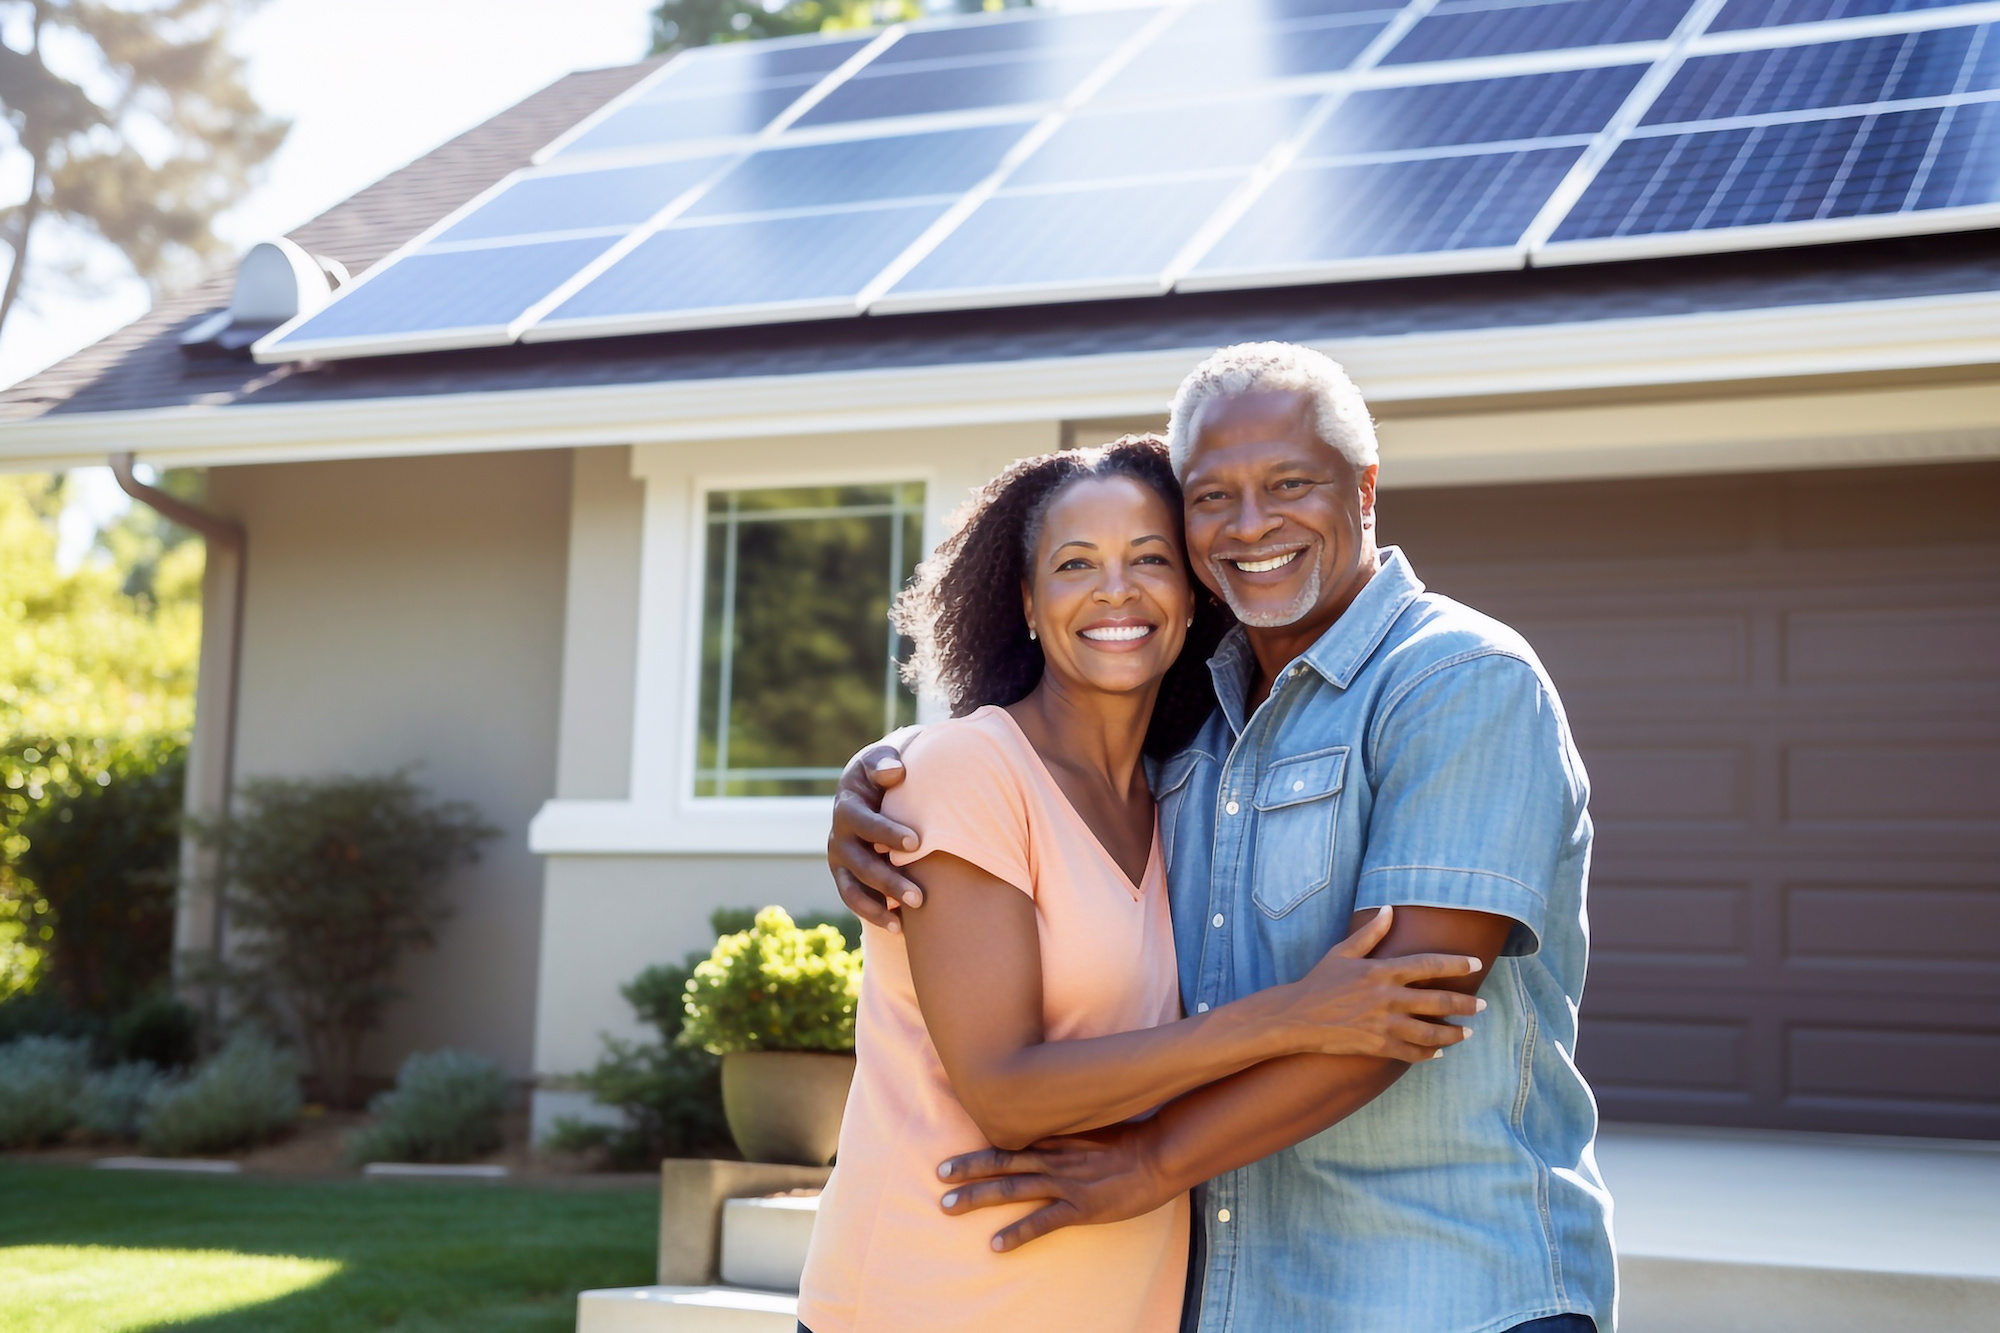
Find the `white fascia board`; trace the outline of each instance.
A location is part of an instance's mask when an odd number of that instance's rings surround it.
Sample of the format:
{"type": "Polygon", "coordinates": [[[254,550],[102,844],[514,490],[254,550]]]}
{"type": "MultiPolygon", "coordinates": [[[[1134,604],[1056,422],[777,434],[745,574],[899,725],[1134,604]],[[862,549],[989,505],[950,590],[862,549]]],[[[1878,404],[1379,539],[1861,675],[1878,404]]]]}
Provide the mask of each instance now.
{"type": "MultiPolygon", "coordinates": [[[[862,431],[1161,414],[1184,373],[1213,348],[1192,346],[1165,351],[844,372],[267,405],[204,405],[94,414],[53,414],[0,426],[0,470],[30,471],[72,466],[129,450],[160,466],[205,466],[663,442],[822,435],[862,431]]],[[[1343,361],[1375,404],[2000,363],[2000,292],[1320,341],[1316,346],[1343,361]]]]}
{"type": "Polygon", "coordinates": [[[832,806],[831,797],[698,800],[662,807],[627,801],[554,799],[545,803],[529,823],[528,848],[539,855],[743,855],[824,854],[832,806]]]}

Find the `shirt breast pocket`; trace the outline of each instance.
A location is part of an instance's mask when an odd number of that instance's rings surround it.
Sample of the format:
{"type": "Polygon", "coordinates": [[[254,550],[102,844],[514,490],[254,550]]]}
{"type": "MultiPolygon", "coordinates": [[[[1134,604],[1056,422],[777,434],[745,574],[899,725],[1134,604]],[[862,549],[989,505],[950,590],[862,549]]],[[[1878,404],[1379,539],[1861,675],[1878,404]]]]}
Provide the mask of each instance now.
{"type": "Polygon", "coordinates": [[[1268,764],[1258,783],[1253,803],[1258,812],[1253,898],[1267,916],[1282,918],[1330,883],[1333,871],[1338,811],[1349,747],[1341,745],[1268,764]]]}

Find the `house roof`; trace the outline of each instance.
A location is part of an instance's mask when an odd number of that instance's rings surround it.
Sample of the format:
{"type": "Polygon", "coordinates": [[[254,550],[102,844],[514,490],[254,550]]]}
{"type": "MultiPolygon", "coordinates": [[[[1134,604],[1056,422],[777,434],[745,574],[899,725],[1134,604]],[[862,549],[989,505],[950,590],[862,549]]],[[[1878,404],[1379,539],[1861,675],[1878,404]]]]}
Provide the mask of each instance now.
{"type": "MultiPolygon", "coordinates": [[[[1325,343],[1466,330],[1495,330],[1896,300],[2000,292],[2000,233],[1988,231],[1731,254],[1074,304],[858,318],[275,366],[230,360],[189,360],[178,352],[179,333],[227,304],[232,280],[227,272],[161,302],[151,314],[0,395],[0,427],[39,420],[189,408],[213,409],[828,374],[1201,349],[1254,338],[1325,343]]],[[[290,234],[302,246],[360,271],[529,159],[534,151],[644,76],[657,62],[573,74],[362,191],[290,234]]]]}

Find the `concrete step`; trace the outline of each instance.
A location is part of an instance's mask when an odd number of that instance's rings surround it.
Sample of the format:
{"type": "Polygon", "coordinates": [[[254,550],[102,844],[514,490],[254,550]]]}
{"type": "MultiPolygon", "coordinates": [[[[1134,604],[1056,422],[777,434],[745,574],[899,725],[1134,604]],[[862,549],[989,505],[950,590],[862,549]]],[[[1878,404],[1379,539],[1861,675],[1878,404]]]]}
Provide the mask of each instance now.
{"type": "Polygon", "coordinates": [[[650,1286],[583,1291],[578,1296],[577,1333],[793,1333],[796,1328],[796,1295],[721,1287],[650,1286]]]}
{"type": "Polygon", "coordinates": [[[797,1293],[819,1204],[818,1195],[735,1199],[725,1201],[722,1212],[720,1254],[720,1277],[729,1286],[797,1293]]]}

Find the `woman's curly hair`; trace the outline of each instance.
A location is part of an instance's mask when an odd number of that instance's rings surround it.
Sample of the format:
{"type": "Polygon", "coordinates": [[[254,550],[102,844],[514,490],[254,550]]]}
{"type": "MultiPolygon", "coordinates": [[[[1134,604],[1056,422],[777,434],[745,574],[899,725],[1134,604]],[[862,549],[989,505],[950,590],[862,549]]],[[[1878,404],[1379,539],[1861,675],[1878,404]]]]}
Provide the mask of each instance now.
{"type": "MultiPolygon", "coordinates": [[[[1106,446],[1050,453],[1014,462],[980,490],[952,516],[950,536],[919,566],[912,584],[896,599],[891,616],[898,631],[914,642],[914,651],[902,672],[912,686],[945,702],[956,717],[985,705],[1010,705],[1030,693],[1042,677],[1045,660],[1022,615],[1021,592],[1048,507],[1066,486],[1084,479],[1125,475],[1155,490],[1178,517],[1183,497],[1161,436],[1127,435],[1106,446]]],[[[1183,649],[1164,679],[1147,735],[1145,753],[1159,759],[1171,755],[1191,740],[1215,705],[1206,661],[1236,618],[1187,570],[1197,612],[1183,649]]]]}

